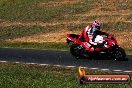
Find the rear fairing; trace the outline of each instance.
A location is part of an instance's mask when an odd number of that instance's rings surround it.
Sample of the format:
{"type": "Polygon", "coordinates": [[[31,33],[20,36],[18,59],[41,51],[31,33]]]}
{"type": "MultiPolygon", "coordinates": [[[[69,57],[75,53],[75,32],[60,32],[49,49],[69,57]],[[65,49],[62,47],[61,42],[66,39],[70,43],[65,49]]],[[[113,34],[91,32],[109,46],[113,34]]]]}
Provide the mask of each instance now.
{"type": "Polygon", "coordinates": [[[81,40],[80,42],[78,38],[80,36],[78,35],[72,34],[68,34],[66,35],[67,39],[67,43],[71,42],[71,41],[77,44],[81,44],[81,40]]]}

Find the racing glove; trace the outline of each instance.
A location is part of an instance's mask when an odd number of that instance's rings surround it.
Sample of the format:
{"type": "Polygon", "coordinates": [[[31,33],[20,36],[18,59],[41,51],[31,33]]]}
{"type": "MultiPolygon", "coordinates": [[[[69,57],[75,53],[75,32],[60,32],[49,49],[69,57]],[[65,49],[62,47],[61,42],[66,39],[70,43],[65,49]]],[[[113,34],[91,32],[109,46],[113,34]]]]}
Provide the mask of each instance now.
{"type": "Polygon", "coordinates": [[[103,47],[106,43],[107,45],[107,41],[103,41],[103,43],[99,43],[98,42],[97,47],[103,47]]]}

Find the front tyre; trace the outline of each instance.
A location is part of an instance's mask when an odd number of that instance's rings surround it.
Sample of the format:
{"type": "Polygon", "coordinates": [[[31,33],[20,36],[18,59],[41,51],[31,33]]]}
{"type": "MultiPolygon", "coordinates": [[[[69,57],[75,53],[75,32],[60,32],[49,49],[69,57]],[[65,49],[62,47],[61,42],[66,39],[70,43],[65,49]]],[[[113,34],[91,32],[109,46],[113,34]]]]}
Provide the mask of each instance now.
{"type": "Polygon", "coordinates": [[[126,58],[126,54],[123,48],[119,47],[118,47],[114,50],[113,55],[114,60],[119,61],[127,61],[129,59],[126,58]]]}

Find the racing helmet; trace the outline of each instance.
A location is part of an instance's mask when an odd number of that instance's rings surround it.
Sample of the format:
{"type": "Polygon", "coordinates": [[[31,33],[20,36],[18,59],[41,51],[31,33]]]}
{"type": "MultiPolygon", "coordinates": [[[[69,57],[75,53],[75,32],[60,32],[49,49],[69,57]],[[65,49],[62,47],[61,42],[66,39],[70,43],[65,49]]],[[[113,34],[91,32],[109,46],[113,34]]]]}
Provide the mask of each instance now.
{"type": "Polygon", "coordinates": [[[99,30],[100,30],[100,22],[98,20],[94,20],[96,21],[93,21],[92,26],[94,31],[99,30]]]}

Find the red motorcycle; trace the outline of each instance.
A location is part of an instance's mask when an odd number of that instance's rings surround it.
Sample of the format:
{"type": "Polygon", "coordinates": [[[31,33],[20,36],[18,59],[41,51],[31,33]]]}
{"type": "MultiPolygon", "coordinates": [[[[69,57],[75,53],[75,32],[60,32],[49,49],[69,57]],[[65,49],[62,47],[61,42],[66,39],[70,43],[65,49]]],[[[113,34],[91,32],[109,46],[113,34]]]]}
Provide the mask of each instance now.
{"type": "MultiPolygon", "coordinates": [[[[79,39],[79,35],[73,34],[68,34],[66,35],[67,39],[66,39],[68,44],[70,48],[70,52],[72,55],[73,56],[76,58],[82,58],[97,59],[107,58],[108,59],[121,60],[125,61],[129,59],[126,58],[126,54],[124,49],[117,44],[117,41],[114,36],[108,33],[105,33],[108,35],[97,35],[95,39],[95,41],[99,44],[101,45],[97,47],[98,46],[91,46],[94,47],[94,51],[90,51],[92,50],[91,47],[87,47],[84,43],[84,42],[79,39]]],[[[89,42],[86,43],[89,44],[89,42]]]]}

